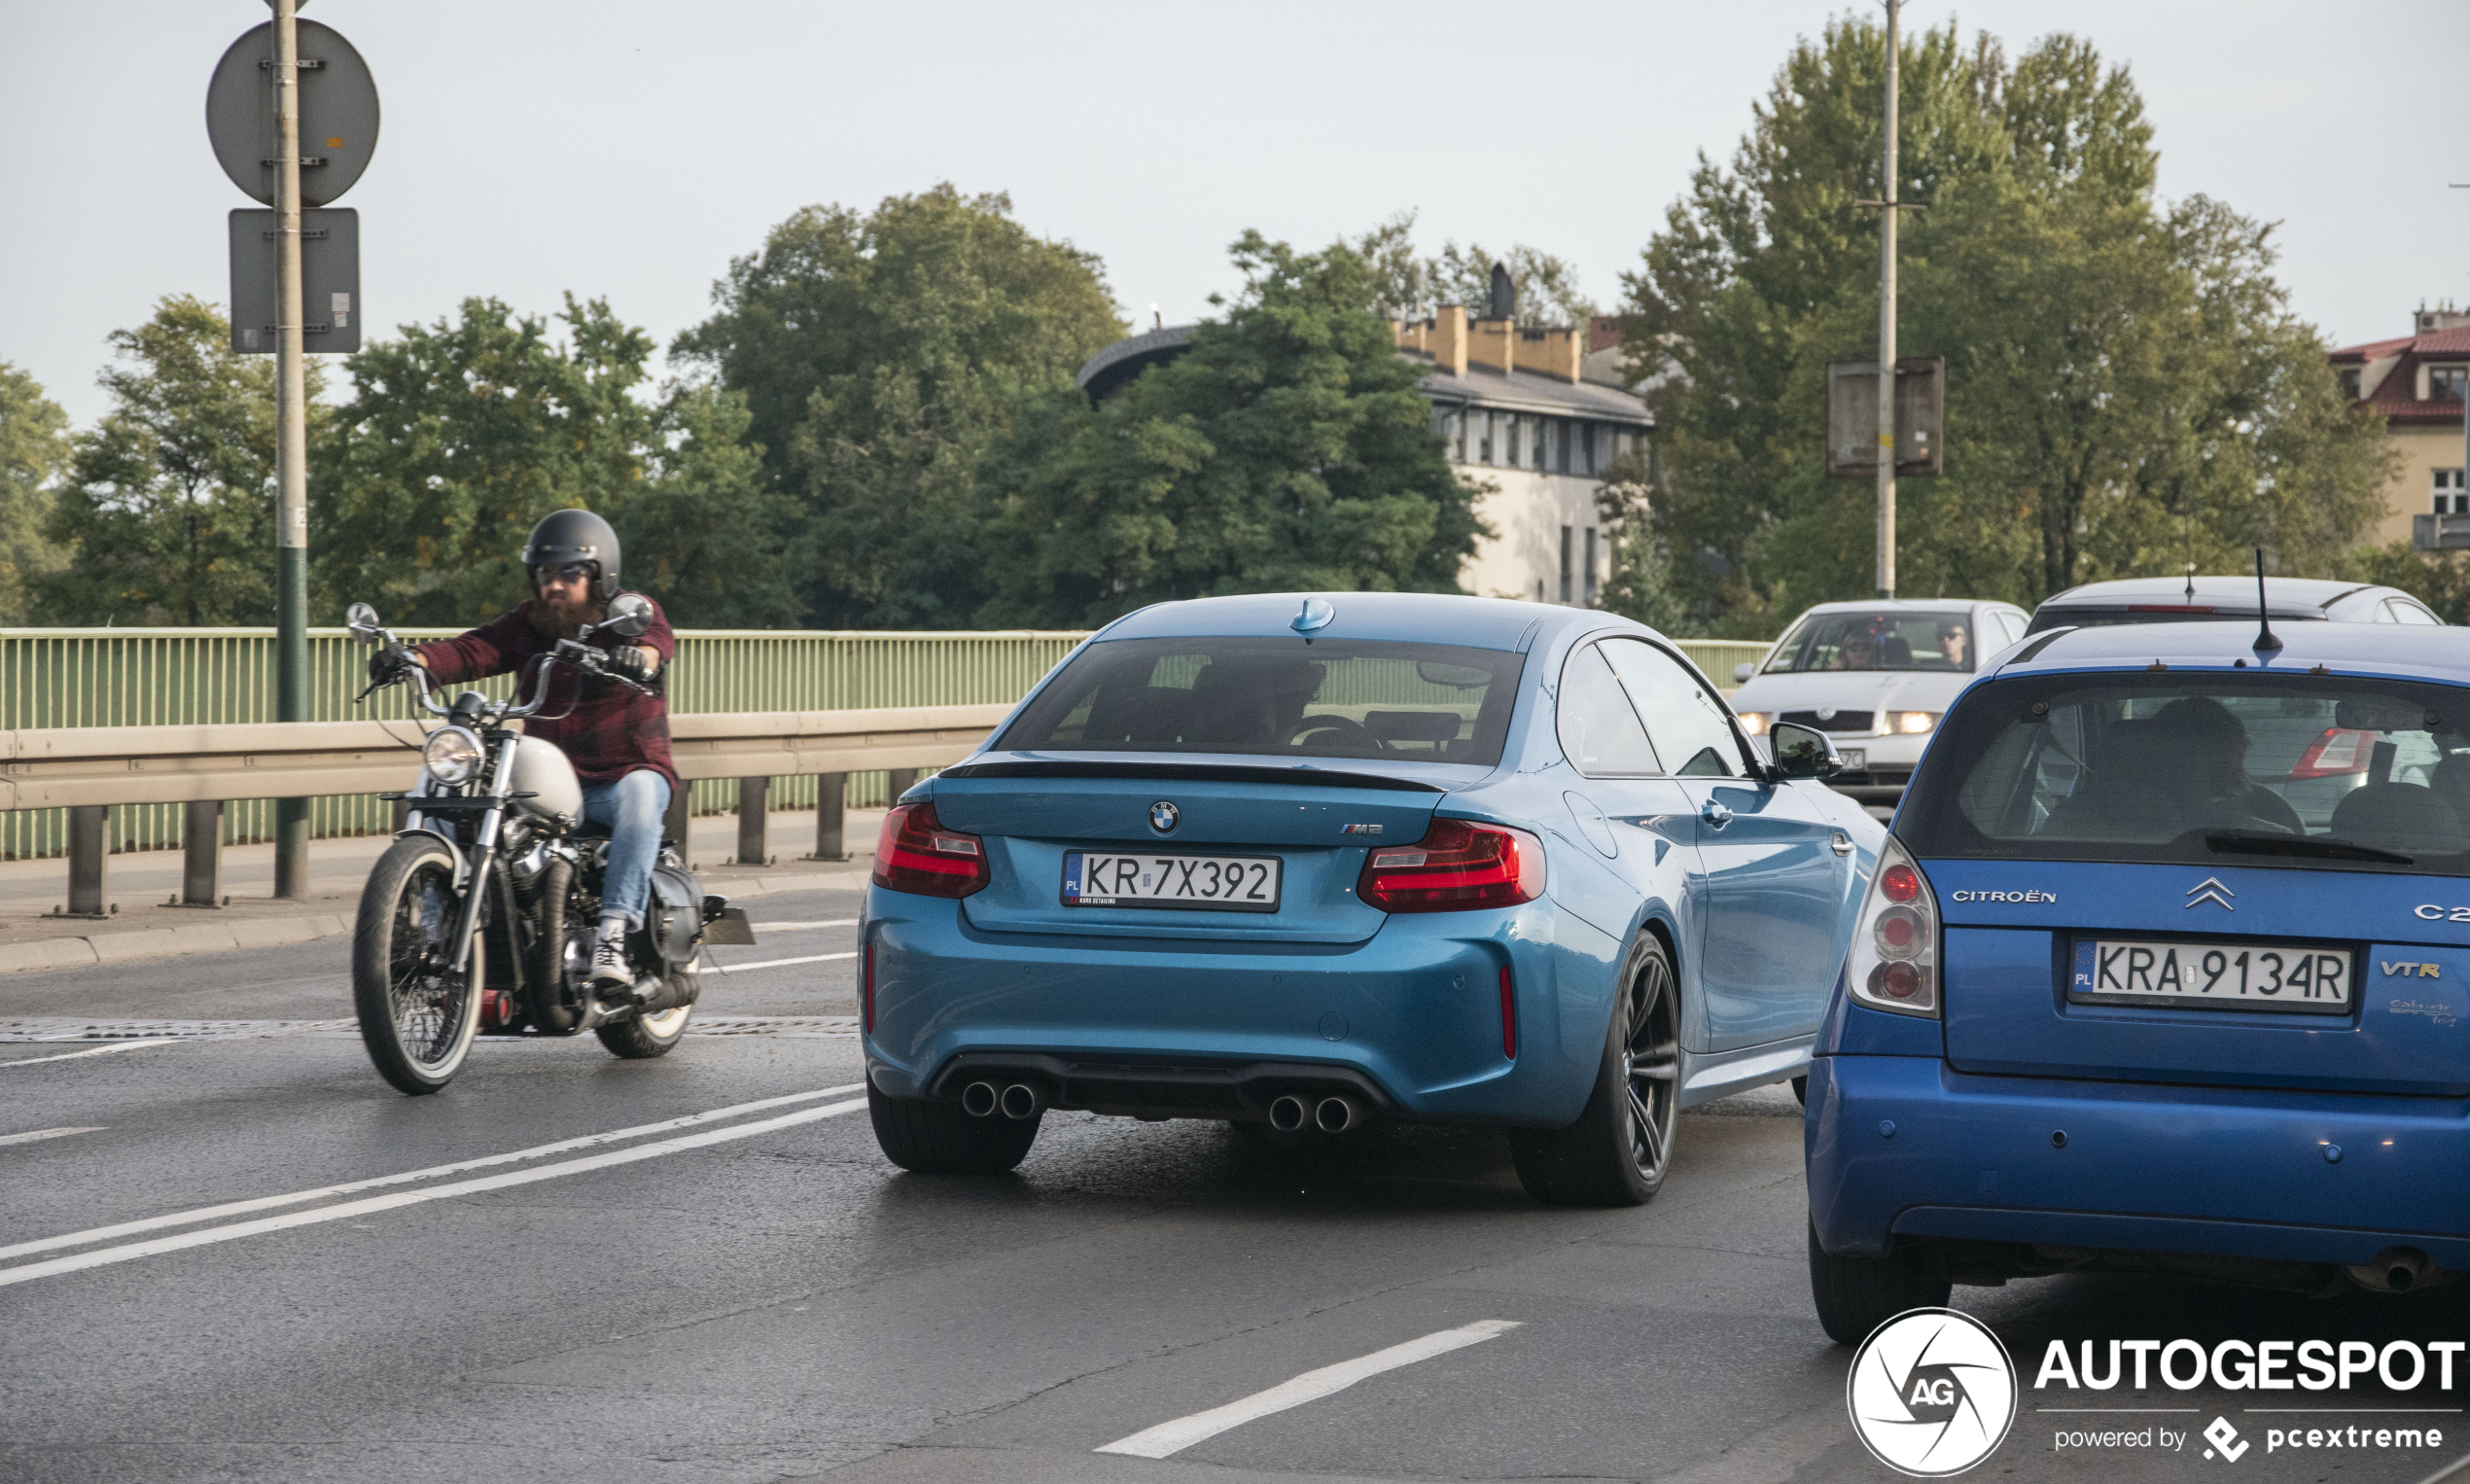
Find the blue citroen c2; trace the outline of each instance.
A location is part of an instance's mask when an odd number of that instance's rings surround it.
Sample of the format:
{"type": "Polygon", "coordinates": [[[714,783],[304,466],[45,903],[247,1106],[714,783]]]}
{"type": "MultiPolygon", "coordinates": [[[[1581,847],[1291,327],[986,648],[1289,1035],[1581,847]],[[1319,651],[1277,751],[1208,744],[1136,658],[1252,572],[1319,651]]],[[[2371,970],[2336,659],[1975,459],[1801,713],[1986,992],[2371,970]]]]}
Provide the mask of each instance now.
{"type": "Polygon", "coordinates": [[[1813,1292],[1826,1331],[1849,1344],[1900,1309],[1944,1302],[1951,1285],[2099,1267],[2146,1269],[2311,1291],[2424,1288],[2470,1266],[2470,645],[2458,629],[2287,622],[2275,648],[2253,622],[2058,630],[2029,638],[1964,691],[1945,721],[1896,816],[1812,1066],[1806,1122],[1813,1292]]]}
{"type": "Polygon", "coordinates": [[[887,1157],[913,1171],[992,1172],[1018,1164],[1047,1109],[1224,1120],[1260,1137],[1317,1138],[1376,1117],[1505,1127],[1526,1186],[1543,1200],[1608,1205],[1645,1200],[1665,1178],[1680,1107],[1801,1074],[1884,830],[1822,783],[1830,754],[1820,733],[1783,728],[1781,769],[1753,751],[1706,676],[1651,630],[1600,612],[1469,597],[1363,594],[1222,597],[1143,609],[1097,633],[1036,688],[978,753],[911,790],[884,821],[861,932],[861,994],[872,1120],[887,1157]]]}

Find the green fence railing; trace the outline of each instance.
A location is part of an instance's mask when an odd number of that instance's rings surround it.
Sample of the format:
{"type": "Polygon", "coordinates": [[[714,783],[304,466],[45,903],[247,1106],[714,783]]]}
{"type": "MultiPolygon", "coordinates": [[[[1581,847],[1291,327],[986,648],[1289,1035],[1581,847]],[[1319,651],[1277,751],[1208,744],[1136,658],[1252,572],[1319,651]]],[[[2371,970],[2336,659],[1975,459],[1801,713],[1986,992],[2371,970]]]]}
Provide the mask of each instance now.
{"type": "MultiPolygon", "coordinates": [[[[671,707],[681,713],[810,710],[1010,702],[1018,698],[1085,636],[1064,631],[927,632],[684,630],[672,681],[671,707]]],[[[0,730],[271,722],[275,634],[271,628],[178,629],[163,628],[0,629],[0,730]]],[[[400,690],[352,704],[365,682],[367,654],[340,628],[310,630],[309,720],[328,721],[406,715],[400,690]]],[[[0,860],[56,856],[65,852],[65,810],[0,812],[0,860]]],[[[180,805],[123,805],[112,810],[111,836],[115,850],[177,847],[184,812],[180,805]]],[[[317,838],[360,834],[390,829],[391,810],[372,795],[334,795],[311,800],[311,830],[317,838]]],[[[1720,686],[1729,687],[1734,664],[1762,658],[1766,644],[1686,639],[1677,642],[1720,686]]],[[[271,800],[233,800],[224,812],[227,843],[270,838],[271,800]]],[[[690,785],[696,813],[727,812],[738,802],[734,780],[707,780],[690,785]]],[[[812,807],[817,795],[814,778],[782,778],[768,795],[774,808],[812,807]]],[[[851,775],[847,803],[865,808],[888,803],[884,772],[851,775]]],[[[407,641],[447,637],[455,630],[402,630],[407,641]]],[[[503,694],[504,677],[480,688],[503,694]]]]}

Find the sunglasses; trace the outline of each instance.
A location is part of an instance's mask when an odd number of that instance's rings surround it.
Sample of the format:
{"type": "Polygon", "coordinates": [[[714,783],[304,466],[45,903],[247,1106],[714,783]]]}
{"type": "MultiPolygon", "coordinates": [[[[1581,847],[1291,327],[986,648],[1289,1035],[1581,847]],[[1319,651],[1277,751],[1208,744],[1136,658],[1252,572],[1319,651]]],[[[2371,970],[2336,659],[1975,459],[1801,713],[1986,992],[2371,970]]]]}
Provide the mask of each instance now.
{"type": "Polygon", "coordinates": [[[591,576],[591,568],[588,564],[572,563],[554,567],[539,568],[537,581],[544,585],[553,583],[565,583],[584,581],[591,576]]]}

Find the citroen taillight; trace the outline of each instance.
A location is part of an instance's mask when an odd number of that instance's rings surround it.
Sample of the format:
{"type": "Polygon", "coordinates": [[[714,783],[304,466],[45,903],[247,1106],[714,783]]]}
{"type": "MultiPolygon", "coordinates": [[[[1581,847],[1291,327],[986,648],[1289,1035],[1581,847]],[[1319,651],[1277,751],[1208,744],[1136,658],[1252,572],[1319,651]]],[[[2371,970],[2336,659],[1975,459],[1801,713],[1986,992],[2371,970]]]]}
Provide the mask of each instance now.
{"type": "Polygon", "coordinates": [[[1371,850],[1358,881],[1358,895],[1364,902],[1391,913],[1450,911],[1512,905],[1535,900],[1544,890],[1545,865],[1541,841],[1529,832],[1501,826],[1448,819],[1434,819],[1423,839],[1411,845],[1386,846],[1371,850]]]}
{"type": "Polygon", "coordinates": [[[1903,847],[1890,834],[1883,845],[1852,941],[1848,964],[1848,984],[1855,1004],[1902,1014],[1937,1017],[1941,1005],[1937,959],[1939,925],[1932,889],[1903,847]]]}
{"type": "Polygon", "coordinates": [[[982,840],[977,836],[948,830],[939,824],[931,801],[895,807],[885,815],[870,875],[874,884],[898,891],[942,898],[965,898],[986,887],[991,876],[982,840]]]}

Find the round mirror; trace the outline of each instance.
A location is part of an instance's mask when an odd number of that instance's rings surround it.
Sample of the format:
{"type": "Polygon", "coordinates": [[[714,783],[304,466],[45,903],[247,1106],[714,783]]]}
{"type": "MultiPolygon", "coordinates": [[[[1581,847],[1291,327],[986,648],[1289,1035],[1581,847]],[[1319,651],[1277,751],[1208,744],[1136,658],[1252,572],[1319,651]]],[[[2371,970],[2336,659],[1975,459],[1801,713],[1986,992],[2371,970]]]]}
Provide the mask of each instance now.
{"type": "Polygon", "coordinates": [[[653,611],[650,600],[637,593],[620,593],[609,603],[607,618],[595,628],[628,638],[640,636],[652,625],[653,611]]]}
{"type": "Polygon", "coordinates": [[[371,606],[365,603],[354,603],[347,611],[346,621],[353,638],[359,643],[366,644],[373,643],[380,627],[377,614],[371,606]]]}

